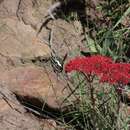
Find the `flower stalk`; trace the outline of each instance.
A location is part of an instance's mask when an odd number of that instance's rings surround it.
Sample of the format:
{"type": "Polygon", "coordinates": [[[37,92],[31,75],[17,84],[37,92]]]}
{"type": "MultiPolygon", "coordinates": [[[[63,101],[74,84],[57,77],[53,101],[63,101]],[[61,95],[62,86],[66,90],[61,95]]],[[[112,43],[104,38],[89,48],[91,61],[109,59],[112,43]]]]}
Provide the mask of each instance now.
{"type": "Polygon", "coordinates": [[[94,55],[90,57],[77,57],[69,61],[65,66],[65,71],[68,73],[73,71],[77,71],[81,73],[85,78],[88,84],[89,89],[90,93],[91,104],[93,107],[93,108],[95,107],[95,103],[96,99],[95,100],[94,93],[95,89],[93,83],[93,81],[96,75],[99,79],[99,83],[103,83],[105,82],[110,84],[111,85],[115,86],[116,92],[120,95],[122,92],[122,88],[123,90],[124,86],[130,82],[130,64],[128,63],[115,63],[111,58],[104,56],[98,55],[94,55]]]}

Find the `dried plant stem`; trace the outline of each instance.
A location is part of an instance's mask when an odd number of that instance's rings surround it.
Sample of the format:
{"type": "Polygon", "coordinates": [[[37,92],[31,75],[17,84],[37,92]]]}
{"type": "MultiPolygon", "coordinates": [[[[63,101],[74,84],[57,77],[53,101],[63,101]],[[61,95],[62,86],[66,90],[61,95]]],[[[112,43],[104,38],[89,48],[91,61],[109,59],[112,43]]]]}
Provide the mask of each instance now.
{"type": "Polygon", "coordinates": [[[51,6],[48,10],[49,11],[47,11],[51,18],[54,19],[55,19],[54,15],[53,14],[56,9],[61,6],[61,2],[57,2],[51,6]]]}
{"type": "Polygon", "coordinates": [[[87,75],[83,73],[82,73],[85,77],[87,81],[87,83],[89,83],[88,87],[89,85],[90,97],[90,98],[93,108],[95,107],[95,103],[94,92],[94,88],[92,84],[94,78],[95,77],[90,74],[89,76],[89,74],[87,75]]]}
{"type": "Polygon", "coordinates": [[[95,103],[94,92],[94,88],[92,84],[90,83],[89,82],[90,94],[91,101],[93,108],[95,107],[95,103]]]}

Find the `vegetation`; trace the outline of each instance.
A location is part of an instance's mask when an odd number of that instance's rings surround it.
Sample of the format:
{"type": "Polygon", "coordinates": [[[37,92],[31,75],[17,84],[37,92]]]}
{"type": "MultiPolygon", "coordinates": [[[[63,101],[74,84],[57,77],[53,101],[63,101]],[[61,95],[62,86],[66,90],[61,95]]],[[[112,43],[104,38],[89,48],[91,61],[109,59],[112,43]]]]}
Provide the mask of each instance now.
{"type": "MultiPolygon", "coordinates": [[[[78,103],[74,104],[74,109],[62,116],[65,118],[70,117],[69,121],[66,125],[66,127],[73,124],[74,127],[70,129],[77,129],[84,130],[129,130],[129,125],[130,117],[126,113],[126,109],[122,109],[122,104],[121,100],[123,95],[123,91],[127,89],[129,92],[129,87],[128,83],[124,84],[120,82],[120,84],[116,85],[110,82],[104,83],[99,82],[99,77],[91,75],[91,73],[84,74],[82,70],[83,64],[87,69],[89,69],[87,65],[80,61],[80,62],[75,62],[70,68],[77,71],[72,74],[73,80],[74,91],[71,93],[78,98],[78,103]],[[79,63],[79,70],[75,67],[79,63]],[[121,92],[119,88],[117,91],[117,87],[121,86],[121,92]]],[[[87,9],[86,18],[88,20],[84,21],[73,13],[65,14],[63,16],[67,21],[76,20],[80,20],[84,30],[85,41],[90,54],[97,53],[95,54],[101,55],[112,58],[113,60],[112,62],[115,64],[129,63],[130,53],[130,1],[126,0],[108,0],[104,1],[97,1],[93,8],[90,6],[92,1],[88,1],[86,5],[87,9]],[[95,15],[93,17],[90,10],[94,11],[95,15]]],[[[116,73],[123,70],[117,69],[116,73]]],[[[114,75],[111,79],[118,75],[114,75]]],[[[110,65],[107,69],[109,70],[110,65]]],[[[106,69],[106,66],[103,68],[106,69]]],[[[101,63],[104,61],[100,61],[101,63]]],[[[95,64],[95,62],[91,64],[95,64]]],[[[69,101],[69,97],[67,100],[69,101]]]]}

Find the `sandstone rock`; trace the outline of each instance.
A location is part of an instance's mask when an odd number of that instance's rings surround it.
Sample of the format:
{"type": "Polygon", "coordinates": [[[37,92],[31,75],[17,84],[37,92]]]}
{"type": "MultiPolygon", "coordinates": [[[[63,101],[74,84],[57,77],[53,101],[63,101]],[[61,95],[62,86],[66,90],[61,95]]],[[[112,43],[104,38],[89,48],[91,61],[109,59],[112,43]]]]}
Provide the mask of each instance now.
{"type": "Polygon", "coordinates": [[[15,109],[18,108],[23,108],[23,106],[19,104],[13,103],[15,102],[10,102],[9,100],[2,98],[0,98],[0,129],[7,130],[25,130],[23,129],[30,130],[38,130],[42,129],[47,130],[64,130],[66,129],[62,128],[56,124],[55,120],[49,119],[39,119],[35,117],[35,116],[30,113],[23,113],[19,110],[21,109],[15,109]]]}
{"type": "Polygon", "coordinates": [[[36,130],[46,128],[46,130],[56,130],[56,126],[57,128],[55,121],[51,120],[51,121],[45,119],[41,120],[37,120],[37,118],[30,114],[24,114],[17,111],[10,107],[9,103],[11,102],[9,102],[7,103],[4,99],[0,99],[0,129],[3,130],[26,130],[24,129],[29,130],[36,130]],[[55,126],[55,127],[52,126],[56,125],[55,126]]]}
{"type": "MultiPolygon", "coordinates": [[[[62,102],[65,95],[63,94],[67,94],[65,90],[63,90],[66,84],[61,80],[57,80],[57,78],[54,72],[53,71],[49,71],[44,68],[33,66],[26,66],[21,67],[17,67],[9,70],[3,71],[0,76],[0,86],[2,89],[0,88],[0,91],[4,93],[2,90],[3,88],[4,90],[8,89],[10,91],[22,96],[33,97],[43,101],[44,105],[44,101],[50,106],[55,109],[59,107],[61,102],[62,102]]],[[[22,111],[23,106],[18,103],[12,102],[13,101],[7,103],[6,100],[5,100],[1,98],[0,101],[0,129],[9,130],[7,129],[14,130],[21,130],[25,129],[30,130],[42,129],[47,130],[59,130],[63,129],[64,130],[64,128],[60,128],[60,126],[57,126],[54,120],[47,119],[40,120],[32,115],[28,114],[23,114],[23,109],[22,111]]]]}
{"type": "Polygon", "coordinates": [[[8,0],[0,0],[0,18],[5,18],[9,17],[16,16],[17,9],[19,2],[19,0],[10,0],[12,1],[8,0]]]}
{"type": "Polygon", "coordinates": [[[0,54],[0,73],[1,73],[6,70],[8,70],[14,67],[15,66],[14,63],[10,58],[0,54]]]}
{"type": "Polygon", "coordinates": [[[32,115],[32,117],[28,115],[24,115],[21,113],[17,111],[12,108],[11,109],[10,103],[11,103],[12,106],[12,103],[10,102],[9,102],[7,103],[4,99],[0,99],[0,129],[2,130],[2,129],[6,130],[10,129],[11,130],[23,130],[24,127],[24,129],[26,128],[34,130],[37,128],[39,128],[39,123],[40,125],[39,121],[36,120],[36,117],[35,119],[32,115]]]}
{"type": "MultiPolygon", "coordinates": [[[[36,58],[46,59],[50,58],[51,50],[45,43],[44,40],[48,41],[50,30],[43,27],[42,32],[37,36],[37,32],[42,23],[46,21],[45,17],[47,10],[51,4],[51,0],[47,1],[39,0],[21,0],[21,4],[19,0],[0,0],[0,62],[0,87],[3,86],[3,89],[0,88],[0,93],[5,87],[10,93],[15,93],[23,97],[33,97],[38,99],[46,103],[53,108],[59,108],[62,102],[67,96],[69,93],[67,89],[63,89],[68,85],[64,78],[60,79],[57,76],[53,71],[51,67],[44,67],[47,65],[43,65],[43,68],[34,66],[29,64],[29,66],[25,61],[25,66],[20,60],[27,61],[38,59],[36,58]]],[[[62,130],[56,124],[55,120],[44,120],[40,121],[34,116],[30,114],[20,113],[8,105],[10,104],[16,108],[22,111],[23,107],[22,105],[13,103],[9,101],[9,104],[5,100],[1,98],[0,101],[0,129],[8,130],[38,130],[42,129],[47,130],[53,130],[57,129],[62,130]]],[[[61,56],[61,57],[68,53],[70,54],[74,52],[79,49],[81,39],[80,37],[81,29],[79,33],[74,30],[74,26],[68,23],[63,20],[59,19],[54,22],[49,22],[48,27],[52,28],[54,26],[52,43],[52,49],[56,51],[57,55],[61,56]]]]}
{"type": "MultiPolygon", "coordinates": [[[[0,30],[0,37],[3,37],[2,43],[5,45],[1,45],[2,51],[4,54],[17,57],[28,58],[33,58],[38,56],[39,54],[39,48],[43,47],[42,48],[47,48],[45,49],[40,49],[40,56],[42,55],[42,57],[46,53],[48,56],[48,50],[51,51],[44,45],[39,45],[39,47],[35,47],[35,45],[31,45],[32,41],[35,39],[36,33],[36,32],[41,25],[41,24],[47,20],[45,17],[47,13],[47,10],[50,6],[52,4],[51,1],[44,1],[38,0],[37,2],[33,0],[22,0],[19,6],[19,10],[14,9],[19,12],[18,13],[18,17],[19,16],[21,21],[18,21],[17,17],[13,17],[7,18],[1,20],[1,27],[4,28],[2,32],[5,31],[2,35],[0,30]],[[34,48],[38,48],[38,49],[32,49],[34,48]],[[11,41],[11,45],[9,45],[10,43],[11,41]],[[36,26],[36,31],[35,29],[36,26]],[[45,51],[44,53],[42,52],[45,51]]],[[[81,36],[82,31],[81,26],[77,29],[73,25],[69,23],[64,20],[59,19],[54,22],[50,22],[46,25],[44,26],[47,26],[52,29],[53,29],[52,49],[56,51],[57,55],[61,56],[62,58],[67,52],[69,56],[71,56],[75,55],[75,53],[79,54],[79,52],[80,48],[84,48],[86,44],[81,44],[81,41],[84,37],[81,36]]],[[[36,41],[44,42],[43,41],[43,39],[48,42],[50,30],[46,29],[48,28],[43,27],[42,31],[39,35],[36,41]]],[[[4,1],[8,3],[8,0],[4,1]]],[[[78,24],[80,25],[79,21],[78,24]]],[[[12,1],[15,2],[15,0],[12,1]]],[[[17,5],[18,4],[14,5],[17,6],[17,5]]]]}
{"type": "MultiPolygon", "coordinates": [[[[81,44],[81,42],[84,38],[84,35],[81,35],[82,31],[81,23],[77,21],[71,24],[67,22],[63,19],[58,19],[56,20],[51,22],[50,20],[42,29],[41,32],[38,36],[41,38],[39,39],[45,39],[43,40],[48,41],[50,33],[50,29],[52,29],[53,33],[52,44],[52,49],[56,51],[57,55],[61,56],[62,57],[67,53],[72,56],[76,53],[80,54],[79,53],[80,48],[85,48],[85,44],[81,44]],[[74,23],[78,23],[78,25],[77,25],[74,23]],[[48,28],[45,27],[47,26],[48,28]],[[77,27],[78,26],[78,29],[77,27]]],[[[38,0],[37,3],[35,2],[36,5],[33,6],[33,0],[22,0],[19,11],[19,15],[22,20],[23,20],[25,24],[33,26],[35,26],[36,30],[38,31],[38,30],[43,23],[48,19],[44,17],[47,15],[47,11],[52,4],[51,0],[47,1],[44,1],[38,0]]]]}
{"type": "MultiPolygon", "coordinates": [[[[63,20],[59,19],[53,22],[49,22],[46,26],[51,29],[52,29],[53,34],[52,37],[52,49],[55,50],[56,54],[62,57],[67,53],[69,57],[76,56],[74,55],[79,55],[80,53],[81,48],[85,48],[85,44],[80,42],[85,38],[83,37],[85,36],[81,35],[81,27],[80,30],[76,30],[76,26],[75,28],[74,25],[70,24],[67,22],[63,20]]],[[[39,35],[42,35],[45,40],[47,40],[50,32],[44,27],[39,35]],[[48,33],[46,32],[48,31],[48,33]]]]}
{"type": "Polygon", "coordinates": [[[62,128],[56,124],[57,123],[53,120],[49,119],[48,120],[44,120],[44,122],[42,126],[43,130],[66,130],[68,129],[62,128]]]}
{"type": "Polygon", "coordinates": [[[4,112],[4,111],[8,110],[9,106],[5,100],[4,99],[0,99],[0,113],[4,112]]]}
{"type": "Polygon", "coordinates": [[[43,129],[46,130],[56,130],[57,126],[55,121],[50,119],[51,120],[44,120],[44,122],[42,126],[43,129]]]}
{"type": "Polygon", "coordinates": [[[0,83],[4,86],[8,86],[8,89],[12,92],[14,92],[19,95],[24,96],[37,98],[40,100],[45,102],[49,105],[54,108],[56,108],[60,107],[60,104],[67,95],[68,94],[66,89],[64,89],[65,86],[66,86],[66,82],[61,80],[58,80],[54,72],[47,72],[45,68],[38,67],[32,66],[29,66],[25,67],[18,67],[10,70],[0,75],[0,83]],[[63,92],[63,88],[64,90],[63,92]]]}
{"type": "Polygon", "coordinates": [[[39,2],[35,0],[22,0],[19,5],[19,9],[17,11],[17,15],[19,19],[20,20],[24,22],[24,24],[29,25],[33,28],[36,29],[37,29],[37,26],[39,22],[39,20],[36,16],[35,13],[37,9],[38,5],[39,2]]]}
{"type": "Polygon", "coordinates": [[[37,36],[36,38],[36,33],[29,25],[25,25],[21,22],[19,22],[16,18],[12,19],[8,18],[10,19],[3,19],[0,23],[1,23],[0,30],[0,36],[1,40],[0,43],[0,53],[5,56],[9,57],[13,60],[16,61],[13,59],[34,59],[38,57],[39,57],[42,59],[50,57],[51,50],[50,49],[48,46],[49,45],[44,44],[37,36]]]}

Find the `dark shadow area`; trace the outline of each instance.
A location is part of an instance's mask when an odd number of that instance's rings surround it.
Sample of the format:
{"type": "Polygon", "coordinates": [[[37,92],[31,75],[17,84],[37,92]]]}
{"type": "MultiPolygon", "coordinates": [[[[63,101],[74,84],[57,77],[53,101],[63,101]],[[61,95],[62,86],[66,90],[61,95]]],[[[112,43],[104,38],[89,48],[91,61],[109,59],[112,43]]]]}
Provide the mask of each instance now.
{"type": "Polygon", "coordinates": [[[60,0],[61,4],[61,7],[60,5],[59,9],[56,10],[57,14],[57,18],[58,17],[62,18],[63,14],[66,16],[69,16],[71,12],[73,12],[77,13],[78,19],[84,27],[85,24],[87,24],[86,17],[86,4],[85,0],[66,0],[66,2],[63,2],[63,0],[60,0]]]}
{"type": "MultiPolygon", "coordinates": [[[[16,96],[18,100],[19,100],[22,105],[24,105],[27,110],[27,111],[32,113],[39,118],[44,119],[52,119],[56,121],[58,125],[62,124],[67,124],[72,127],[76,129],[72,129],[75,130],[96,130],[97,126],[97,124],[95,124],[96,120],[100,117],[95,109],[92,109],[89,105],[80,103],[80,100],[77,100],[71,104],[67,106],[59,108],[54,108],[50,106],[46,103],[45,102],[33,97],[25,97],[17,95],[16,96]],[[83,105],[82,107],[85,107],[86,110],[83,113],[80,106],[83,105]]],[[[117,115],[113,112],[115,111],[111,111],[109,101],[111,98],[112,97],[108,97],[99,105],[98,110],[102,113],[103,117],[109,116],[109,118],[111,118],[109,123],[111,124],[110,126],[116,126],[117,122],[117,115]]],[[[116,104],[117,104],[115,108],[117,113],[118,113],[119,108],[118,105],[118,97],[115,103],[116,104]]],[[[110,129],[110,128],[108,125],[108,129],[110,129]]],[[[78,87],[80,86],[78,85],[77,85],[78,87]]],[[[72,91],[71,95],[73,93],[72,91]]],[[[103,97],[102,97],[103,99],[105,98],[103,97]]],[[[80,84],[81,86],[81,81],[80,84]]],[[[100,100],[102,100],[101,98],[100,100]]],[[[102,125],[104,125],[103,123],[102,125]]],[[[120,100],[120,97],[119,98],[120,100]]]]}
{"type": "Polygon", "coordinates": [[[46,117],[56,119],[60,117],[61,113],[60,109],[54,108],[53,108],[46,103],[42,101],[41,101],[38,99],[33,97],[23,96],[25,97],[18,95],[14,94],[16,95],[16,97],[21,104],[24,105],[27,110],[28,111],[38,116],[39,117],[44,118],[48,118],[46,117]]]}
{"type": "Polygon", "coordinates": [[[129,95],[124,94],[123,96],[123,93],[120,97],[120,98],[123,103],[128,105],[129,107],[130,105],[130,100],[128,96],[129,95]]]}
{"type": "MultiPolygon", "coordinates": [[[[73,12],[77,14],[77,19],[81,22],[83,31],[84,34],[85,30],[84,29],[87,24],[86,17],[87,16],[86,13],[86,4],[85,0],[59,0],[59,1],[61,4],[59,6],[52,10],[52,16],[53,14],[55,18],[58,19],[58,18],[65,19],[67,20],[67,16],[68,18],[71,14],[73,12]]],[[[47,18],[46,20],[41,26],[38,32],[39,34],[44,26],[45,28],[46,26],[47,25],[49,21],[54,20],[51,18],[47,18]]],[[[75,19],[73,17],[69,19],[72,21],[75,19]]],[[[50,9],[51,11],[51,6],[50,9]]]]}
{"type": "Polygon", "coordinates": [[[24,106],[28,113],[29,112],[33,114],[39,118],[44,119],[52,119],[56,121],[58,124],[58,122],[63,123],[67,123],[71,126],[77,130],[84,130],[85,124],[88,123],[89,123],[89,127],[90,125],[93,130],[94,130],[94,126],[91,121],[90,117],[89,117],[84,120],[83,120],[84,118],[81,112],[77,118],[75,118],[75,114],[73,113],[78,113],[79,111],[75,108],[74,107],[75,105],[74,104],[61,109],[59,108],[53,108],[46,103],[42,101],[41,101],[38,99],[33,97],[29,97],[25,96],[25,97],[18,95],[15,94],[19,102],[23,105],[24,105],[24,106]]]}

